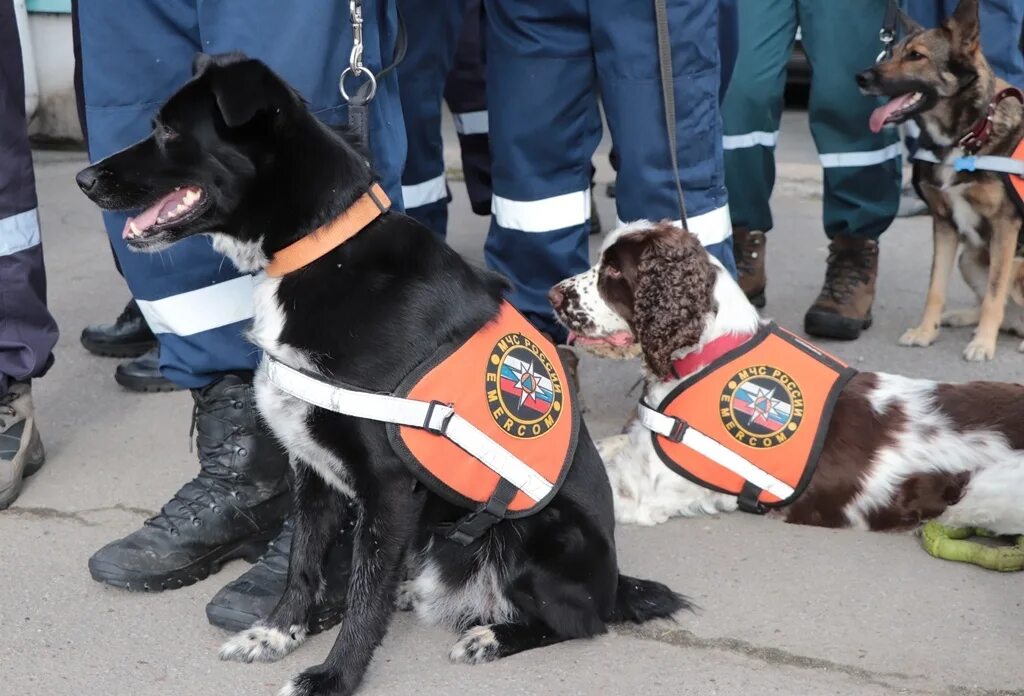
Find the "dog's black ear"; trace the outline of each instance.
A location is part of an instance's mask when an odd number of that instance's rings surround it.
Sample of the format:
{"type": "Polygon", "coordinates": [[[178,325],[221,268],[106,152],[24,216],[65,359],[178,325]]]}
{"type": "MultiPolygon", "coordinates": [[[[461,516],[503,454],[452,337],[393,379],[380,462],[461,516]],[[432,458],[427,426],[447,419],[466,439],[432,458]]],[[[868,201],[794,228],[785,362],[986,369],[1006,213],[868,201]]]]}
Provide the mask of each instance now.
{"type": "Polygon", "coordinates": [[[961,0],[947,24],[954,37],[967,52],[976,52],[980,47],[980,33],[979,0],[961,0]]]}
{"type": "Polygon", "coordinates": [[[668,223],[661,223],[648,232],[640,259],[634,296],[634,329],[643,350],[645,362],[654,375],[664,378],[670,374],[673,352],[697,346],[704,331],[708,314],[715,311],[714,290],[717,270],[695,236],[668,223]]]}
{"type": "Polygon", "coordinates": [[[204,72],[213,61],[212,57],[208,54],[202,53],[200,52],[195,55],[192,65],[192,75],[196,76],[204,72]]]}
{"type": "Polygon", "coordinates": [[[210,85],[219,110],[226,125],[230,128],[236,128],[248,124],[261,112],[272,108],[276,97],[283,91],[277,81],[270,79],[273,73],[261,62],[254,59],[245,59],[224,64],[217,63],[216,69],[209,71],[210,85]]]}

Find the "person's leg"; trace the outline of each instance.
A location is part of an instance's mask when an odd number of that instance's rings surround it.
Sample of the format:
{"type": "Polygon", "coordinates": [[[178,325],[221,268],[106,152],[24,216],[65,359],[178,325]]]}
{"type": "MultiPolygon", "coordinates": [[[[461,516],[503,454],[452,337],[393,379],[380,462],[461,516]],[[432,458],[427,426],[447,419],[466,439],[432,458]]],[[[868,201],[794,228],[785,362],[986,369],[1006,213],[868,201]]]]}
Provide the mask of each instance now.
{"type": "MultiPolygon", "coordinates": [[[[658,48],[653,5],[620,1],[592,5],[591,27],[603,103],[620,162],[615,193],[619,220],[653,219],[676,219],[680,217],[665,125],[658,59],[658,48]]],[[[734,272],[729,214],[722,162],[722,128],[718,105],[720,73],[720,59],[718,43],[718,3],[701,0],[675,0],[668,3],[677,123],[671,125],[677,132],[679,173],[685,193],[688,227],[729,270],[734,272]]]]}
{"type": "Polygon", "coordinates": [[[726,183],[728,189],[739,283],[747,295],[759,307],[765,304],[766,273],[765,268],[766,240],[765,234],[774,226],[769,201],[775,181],[775,151],[784,99],[787,62],[792,52],[797,26],[795,0],[738,0],[740,50],[730,86],[726,93],[722,109],[725,136],[723,140],[726,183]]]}
{"type": "Polygon", "coordinates": [[[738,0],[719,0],[719,14],[718,35],[720,59],[720,77],[719,104],[723,102],[736,65],[739,49],[739,15],[738,0]]]}
{"type": "Polygon", "coordinates": [[[399,10],[409,30],[407,54],[399,68],[399,87],[408,145],[406,163],[402,176],[403,197],[407,214],[419,221],[443,238],[446,234],[450,196],[445,175],[444,154],[441,133],[441,105],[446,77],[452,64],[462,22],[465,0],[398,0],[399,10]]]}
{"type": "Polygon", "coordinates": [[[19,494],[24,476],[34,473],[43,464],[44,454],[35,421],[29,381],[44,374],[53,362],[52,350],[58,338],[57,326],[46,305],[46,282],[32,160],[27,131],[22,59],[17,25],[12,0],[0,0],[0,159],[0,510],[8,507],[19,494]]]}
{"type": "Polygon", "coordinates": [[[489,128],[487,107],[483,31],[485,21],[482,0],[468,0],[453,64],[446,81],[444,96],[453,117],[459,142],[464,179],[472,210],[479,215],[490,215],[492,190],[489,128]]]}
{"type": "Polygon", "coordinates": [[[874,0],[862,3],[836,3],[829,0],[797,0],[804,45],[813,71],[809,107],[811,129],[824,171],[823,221],[826,234],[832,242],[824,287],[805,317],[805,330],[815,336],[852,340],[870,325],[878,258],[877,240],[894,219],[899,203],[901,179],[901,151],[894,128],[873,134],[866,124],[878,101],[860,94],[852,75],[873,63],[878,51],[877,35],[886,9],[886,0],[874,0]]]}
{"type": "Polygon", "coordinates": [[[547,297],[549,289],[560,280],[585,270],[589,265],[587,241],[591,214],[590,178],[591,158],[601,135],[587,7],[585,0],[548,0],[540,4],[519,0],[486,0],[487,32],[487,80],[494,194],[492,221],[484,251],[488,265],[512,280],[511,301],[533,324],[563,342],[567,331],[556,323],[547,297]]]}

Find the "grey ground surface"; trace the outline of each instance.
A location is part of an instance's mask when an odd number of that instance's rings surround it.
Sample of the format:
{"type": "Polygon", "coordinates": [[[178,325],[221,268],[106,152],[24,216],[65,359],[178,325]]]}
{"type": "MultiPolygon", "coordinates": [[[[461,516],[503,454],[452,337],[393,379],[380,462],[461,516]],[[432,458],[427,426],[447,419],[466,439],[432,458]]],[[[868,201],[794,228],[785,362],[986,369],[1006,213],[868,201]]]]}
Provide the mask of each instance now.
{"type": "MultiPolygon", "coordinates": [[[[1022,575],[994,573],[927,557],[915,537],[799,528],[738,513],[725,518],[677,520],[656,528],[619,529],[621,566],[629,573],[660,580],[693,597],[702,610],[673,624],[616,629],[603,638],[554,646],[481,667],[452,666],[445,657],[455,637],[402,615],[396,619],[368,674],[364,694],[642,694],[646,696],[784,694],[1024,694],[1022,575]]],[[[115,362],[87,355],[77,341],[83,325],[115,316],[128,298],[99,229],[99,215],[76,189],[72,177],[84,160],[79,153],[40,152],[37,170],[52,306],[63,330],[55,368],[34,390],[49,460],[12,509],[0,514],[0,695],[88,696],[273,694],[290,674],[321,661],[335,635],[318,636],[278,664],[221,664],[215,654],[225,635],[207,624],[202,607],[221,585],[246,570],[239,560],[203,583],[168,594],[134,595],[96,584],[87,575],[86,558],[103,543],[136,529],[196,467],[188,446],[189,395],[135,395],[119,389],[111,378],[115,362]]],[[[828,346],[856,366],[959,381],[977,378],[1021,381],[1024,359],[1011,336],[1002,338],[995,362],[970,366],[959,359],[969,332],[948,329],[930,350],[897,347],[898,333],[918,320],[930,261],[930,224],[924,217],[896,223],[883,239],[876,324],[859,342],[828,346]]],[[[804,113],[789,113],[785,120],[780,150],[780,181],[774,202],[777,227],[769,242],[768,314],[797,329],[822,280],[827,245],[820,227],[820,181],[804,113]]],[[[582,372],[590,428],[598,437],[618,430],[635,401],[636,365],[584,358],[582,372]]],[[[451,241],[469,257],[480,258],[486,221],[470,213],[461,184],[453,183],[451,241]]],[[[602,194],[610,175],[605,154],[599,154],[599,204],[604,220],[614,220],[613,203],[602,194]]],[[[967,302],[967,290],[958,281],[952,303],[967,302]]]]}

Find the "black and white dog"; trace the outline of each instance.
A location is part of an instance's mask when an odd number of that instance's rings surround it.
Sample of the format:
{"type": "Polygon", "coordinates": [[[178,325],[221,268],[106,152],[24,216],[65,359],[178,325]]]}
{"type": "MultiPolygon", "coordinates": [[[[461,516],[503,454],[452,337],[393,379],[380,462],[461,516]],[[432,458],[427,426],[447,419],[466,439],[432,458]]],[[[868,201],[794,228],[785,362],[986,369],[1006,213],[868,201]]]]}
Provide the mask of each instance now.
{"type": "MultiPolygon", "coordinates": [[[[348,695],[357,687],[386,629],[400,593],[422,618],[446,624],[463,633],[449,654],[452,660],[474,664],[561,641],[603,633],[609,622],[667,617],[687,606],[685,599],[660,584],[620,576],[617,567],[611,490],[600,458],[584,426],[570,471],[557,495],[543,510],[522,519],[500,521],[475,543],[463,547],[435,534],[439,525],[459,518],[466,512],[420,486],[388,441],[383,423],[343,416],[296,399],[258,375],[255,388],[261,413],[291,455],[295,470],[295,533],[286,593],[269,618],[228,641],[221,657],[245,661],[278,659],[303,642],[308,613],[324,583],[324,558],[333,534],[342,528],[346,497],[354,497],[360,505],[346,615],[337,641],[325,662],[294,677],[282,694],[348,695]]],[[[94,202],[108,210],[146,209],[127,223],[124,234],[132,249],[153,251],[203,232],[245,272],[260,272],[276,253],[338,217],[370,189],[376,178],[364,155],[309,113],[299,96],[261,62],[238,55],[196,58],[194,78],[165,103],[149,137],[81,172],[78,183],[94,202]]],[[[281,363],[374,392],[390,392],[443,342],[467,338],[496,316],[506,285],[502,278],[471,267],[427,229],[404,215],[386,212],[367,225],[359,234],[296,272],[279,277],[257,276],[252,341],[281,363]]]]}

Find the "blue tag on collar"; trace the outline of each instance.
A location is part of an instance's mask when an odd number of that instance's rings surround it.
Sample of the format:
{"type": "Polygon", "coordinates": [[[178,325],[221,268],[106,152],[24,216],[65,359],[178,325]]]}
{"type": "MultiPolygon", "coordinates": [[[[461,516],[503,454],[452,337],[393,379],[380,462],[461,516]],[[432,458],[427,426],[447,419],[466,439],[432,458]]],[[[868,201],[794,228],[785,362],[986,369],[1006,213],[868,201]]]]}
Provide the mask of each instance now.
{"type": "Polygon", "coordinates": [[[976,160],[974,156],[964,156],[956,159],[953,164],[954,170],[958,172],[972,172],[976,171],[976,160]]]}

